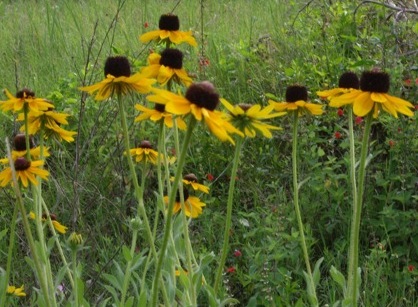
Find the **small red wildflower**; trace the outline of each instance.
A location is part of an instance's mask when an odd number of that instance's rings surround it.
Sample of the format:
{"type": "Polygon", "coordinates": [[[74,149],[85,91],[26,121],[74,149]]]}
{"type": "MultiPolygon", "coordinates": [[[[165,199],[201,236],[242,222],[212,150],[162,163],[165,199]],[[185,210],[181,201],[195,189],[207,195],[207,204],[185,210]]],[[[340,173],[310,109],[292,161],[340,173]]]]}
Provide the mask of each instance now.
{"type": "Polygon", "coordinates": [[[334,134],[334,136],[336,139],[340,139],[342,136],[342,134],[338,131],[337,130],[334,134]]]}
{"type": "Polygon", "coordinates": [[[214,176],[210,173],[208,173],[207,176],[208,181],[210,181],[210,182],[214,180],[214,176]]]}
{"type": "Polygon", "coordinates": [[[358,116],[355,118],[355,124],[359,125],[363,122],[363,118],[358,116]]]}
{"type": "Polygon", "coordinates": [[[344,112],[342,108],[339,108],[337,111],[337,115],[340,117],[342,117],[344,114],[344,112]]]}
{"type": "Polygon", "coordinates": [[[227,268],[226,272],[229,273],[234,273],[236,271],[235,267],[231,266],[232,267],[227,268]]]}
{"type": "Polygon", "coordinates": [[[233,254],[235,258],[236,257],[241,257],[242,255],[242,254],[240,250],[236,249],[233,254]]]}
{"type": "Polygon", "coordinates": [[[210,65],[210,61],[206,58],[204,57],[200,57],[199,60],[199,65],[202,67],[206,67],[210,65]]]}
{"type": "Polygon", "coordinates": [[[416,85],[418,85],[418,79],[417,77],[415,81],[416,85]]]}
{"type": "Polygon", "coordinates": [[[413,272],[415,270],[415,266],[411,264],[409,266],[408,264],[408,268],[407,266],[409,272],[413,272]]]}
{"type": "Polygon", "coordinates": [[[148,28],[149,27],[149,23],[147,22],[145,22],[144,25],[145,28],[148,28]]]}
{"type": "Polygon", "coordinates": [[[411,81],[412,83],[411,79],[408,79],[404,80],[404,85],[407,87],[411,86],[411,81]]]}
{"type": "Polygon", "coordinates": [[[395,141],[393,140],[389,140],[388,143],[389,146],[392,147],[395,145],[395,141]]]}
{"type": "Polygon", "coordinates": [[[415,110],[418,110],[418,105],[415,105],[415,110]]]}

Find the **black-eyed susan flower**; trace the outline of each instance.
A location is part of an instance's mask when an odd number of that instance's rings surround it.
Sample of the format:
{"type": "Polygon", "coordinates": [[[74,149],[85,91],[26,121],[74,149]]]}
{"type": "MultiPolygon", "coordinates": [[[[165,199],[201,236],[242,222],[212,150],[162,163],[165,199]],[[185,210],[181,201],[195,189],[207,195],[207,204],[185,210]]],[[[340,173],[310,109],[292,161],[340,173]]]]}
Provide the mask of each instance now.
{"type": "Polygon", "coordinates": [[[224,106],[229,112],[225,115],[231,123],[247,136],[252,138],[256,136],[257,132],[268,138],[272,138],[272,134],[270,130],[280,130],[281,128],[267,124],[263,122],[264,120],[284,115],[287,113],[283,112],[278,113],[274,112],[274,105],[270,104],[264,108],[257,104],[253,105],[249,104],[243,104],[231,105],[228,101],[224,99],[219,99],[224,106]]]}
{"type": "Polygon", "coordinates": [[[20,286],[22,287],[8,286],[6,292],[6,293],[12,295],[19,297],[25,297],[26,295],[26,293],[24,291],[24,285],[20,286]]]}
{"type": "MultiPolygon", "coordinates": [[[[185,215],[192,218],[196,218],[201,215],[203,210],[202,207],[206,206],[206,204],[202,202],[201,202],[199,198],[194,196],[190,196],[186,188],[185,190],[184,188],[183,193],[184,199],[185,215]]],[[[178,213],[181,209],[180,195],[178,192],[177,195],[175,203],[173,209],[173,213],[178,213]]],[[[164,201],[167,205],[168,203],[168,196],[164,196],[164,201]]]]}
{"type": "MultiPolygon", "coordinates": [[[[134,157],[136,162],[140,162],[144,161],[146,163],[151,163],[155,165],[157,164],[158,158],[159,153],[157,151],[153,150],[152,146],[150,142],[146,140],[142,141],[141,140],[140,146],[137,148],[130,149],[130,155],[134,157]]],[[[160,159],[162,159],[164,155],[160,154],[160,159]]]]}
{"type": "Polygon", "coordinates": [[[162,89],[153,89],[154,95],[146,96],[149,101],[165,105],[165,110],[176,115],[185,115],[190,113],[199,121],[203,121],[208,127],[210,131],[222,141],[229,141],[234,144],[234,142],[230,135],[232,132],[242,136],[243,134],[225,119],[223,113],[215,110],[219,102],[219,95],[211,83],[207,81],[202,81],[204,82],[194,83],[189,86],[184,97],[162,89]]]}
{"type": "Polygon", "coordinates": [[[353,72],[349,71],[342,74],[339,79],[339,83],[337,88],[317,92],[317,95],[321,97],[321,98],[325,98],[329,100],[342,94],[358,91],[360,85],[358,76],[353,72]]]}
{"type": "Polygon", "coordinates": [[[198,183],[198,179],[196,175],[192,173],[191,173],[184,176],[182,181],[186,186],[190,186],[196,191],[200,191],[207,194],[208,192],[209,194],[209,187],[206,186],[198,183]]]}
{"type": "Polygon", "coordinates": [[[154,40],[156,40],[158,43],[168,41],[175,44],[179,44],[184,42],[196,47],[197,43],[193,36],[191,31],[184,32],[179,30],[180,28],[180,22],[178,16],[171,14],[164,14],[160,16],[159,23],[159,30],[150,31],[140,36],[140,41],[144,43],[154,40]]]}
{"type": "Polygon", "coordinates": [[[151,89],[152,84],[156,81],[152,79],[144,78],[139,72],[131,76],[131,71],[129,62],[127,58],[123,56],[116,56],[114,57],[109,57],[106,61],[104,71],[105,79],[96,84],[79,88],[80,90],[85,91],[91,94],[98,91],[94,99],[100,101],[106,99],[114,95],[125,95],[130,92],[148,93],[151,89]]]}
{"type": "Polygon", "coordinates": [[[165,85],[169,80],[173,80],[178,83],[182,83],[186,86],[189,86],[193,81],[188,75],[186,71],[183,68],[183,53],[179,50],[170,48],[166,48],[160,55],[156,53],[151,53],[148,58],[148,66],[142,68],[141,73],[144,77],[149,78],[155,78],[160,85],[165,85]]]}
{"type": "MultiPolygon", "coordinates": [[[[39,167],[45,163],[40,160],[32,161],[28,161],[23,157],[18,157],[14,162],[14,167],[16,172],[17,180],[22,182],[23,186],[27,188],[29,181],[36,186],[39,183],[36,179],[36,175],[45,180],[46,180],[49,174],[50,173],[46,170],[39,167]]],[[[12,182],[12,170],[9,166],[0,173],[0,186],[3,187],[12,182]]]]}
{"type": "Polygon", "coordinates": [[[390,78],[387,73],[376,70],[362,72],[360,80],[360,91],[354,91],[331,98],[329,105],[333,107],[340,107],[344,105],[351,104],[353,105],[353,113],[358,116],[363,117],[373,111],[373,117],[377,118],[380,111],[382,110],[392,115],[397,119],[399,113],[409,116],[413,116],[413,105],[409,102],[400,98],[395,97],[388,94],[390,86],[390,78]]]}
{"type": "Polygon", "coordinates": [[[10,111],[17,112],[21,111],[26,104],[30,111],[44,110],[55,107],[48,100],[41,98],[36,98],[34,92],[28,89],[24,89],[16,93],[16,97],[11,94],[6,88],[4,91],[5,95],[9,98],[7,101],[0,101],[0,109],[3,111],[10,111]]]}
{"type": "MultiPolygon", "coordinates": [[[[13,144],[13,148],[14,148],[11,153],[12,159],[14,162],[17,158],[22,157],[26,157],[26,145],[25,134],[18,134],[14,137],[13,144]]],[[[36,146],[33,136],[34,135],[30,135],[29,140],[30,151],[30,155],[32,160],[37,160],[40,158],[41,154],[41,150],[40,146],[36,146]]],[[[48,149],[48,147],[44,147],[43,150],[43,156],[44,158],[50,156],[48,149]]],[[[9,162],[8,158],[2,158],[4,159],[0,159],[0,163],[3,164],[8,164],[9,162]]]]}
{"type": "MultiPolygon", "coordinates": [[[[51,213],[49,216],[53,225],[55,230],[61,234],[65,234],[68,228],[60,223],[57,219],[57,217],[56,215],[51,213]]],[[[36,216],[34,212],[31,211],[29,214],[29,218],[33,220],[35,220],[36,216]]],[[[42,216],[42,222],[46,222],[47,220],[47,216],[48,215],[44,214],[42,216]]]]}
{"type": "Polygon", "coordinates": [[[135,118],[135,122],[143,121],[144,120],[149,119],[152,121],[157,122],[163,120],[165,125],[170,128],[174,127],[173,126],[173,122],[175,119],[176,124],[179,129],[184,130],[187,128],[186,124],[182,118],[173,116],[173,114],[165,111],[165,105],[160,104],[156,103],[154,109],[147,108],[140,104],[135,104],[135,108],[141,112],[143,112],[135,118]]]}
{"type": "MultiPolygon", "coordinates": [[[[53,138],[59,141],[63,140],[69,142],[74,142],[74,136],[78,133],[66,130],[61,127],[61,125],[68,125],[67,117],[70,115],[63,113],[59,113],[50,109],[43,111],[33,111],[29,112],[28,117],[28,132],[31,134],[36,134],[43,126],[44,132],[44,139],[53,138]]],[[[24,117],[21,113],[18,118],[19,121],[24,121],[24,117]]],[[[23,131],[25,127],[23,125],[20,130],[23,131]]]]}
{"type": "Polygon", "coordinates": [[[298,111],[298,114],[301,115],[306,112],[314,115],[319,115],[323,114],[323,110],[321,105],[310,103],[307,102],[308,98],[308,93],[306,87],[298,85],[287,86],[286,93],[285,102],[276,102],[272,100],[269,100],[269,103],[275,104],[274,105],[275,110],[279,112],[284,111],[298,111]]]}

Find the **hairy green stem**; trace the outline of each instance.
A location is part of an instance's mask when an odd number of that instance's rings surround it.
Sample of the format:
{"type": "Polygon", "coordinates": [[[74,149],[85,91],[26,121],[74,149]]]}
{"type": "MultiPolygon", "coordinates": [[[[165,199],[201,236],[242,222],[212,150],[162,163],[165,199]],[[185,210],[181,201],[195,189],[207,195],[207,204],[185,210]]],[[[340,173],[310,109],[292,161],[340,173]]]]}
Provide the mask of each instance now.
{"type": "Polygon", "coordinates": [[[372,111],[366,116],[365,125],[360,156],[360,160],[358,174],[358,191],[356,199],[353,202],[353,214],[350,235],[349,261],[348,270],[348,274],[347,295],[351,302],[351,306],[356,307],[359,294],[358,274],[359,252],[359,236],[361,220],[361,214],[363,202],[366,164],[369,146],[369,137],[372,121],[372,111]]]}
{"type": "Polygon", "coordinates": [[[215,280],[214,287],[215,296],[221,281],[225,263],[226,259],[229,249],[229,241],[231,225],[234,194],[235,188],[236,177],[239,164],[239,159],[244,139],[240,137],[237,140],[235,147],[235,151],[233,161],[230,180],[228,193],[227,208],[227,213],[226,217],[222,249],[220,262],[219,262],[215,280]]]}

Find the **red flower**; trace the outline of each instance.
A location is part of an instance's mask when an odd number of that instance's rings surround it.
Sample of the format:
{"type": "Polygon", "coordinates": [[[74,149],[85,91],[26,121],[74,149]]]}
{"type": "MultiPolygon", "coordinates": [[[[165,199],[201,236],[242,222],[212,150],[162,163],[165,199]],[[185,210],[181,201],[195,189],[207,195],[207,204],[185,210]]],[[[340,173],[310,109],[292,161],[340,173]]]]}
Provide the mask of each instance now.
{"type": "Polygon", "coordinates": [[[334,134],[334,136],[336,139],[340,139],[342,136],[342,134],[338,131],[337,130],[334,134]]]}
{"type": "Polygon", "coordinates": [[[409,272],[413,272],[415,270],[415,266],[413,265],[408,265],[408,270],[409,272]]]}
{"type": "Polygon", "coordinates": [[[408,79],[404,80],[404,85],[408,87],[411,85],[411,79],[408,79]]]}
{"type": "Polygon", "coordinates": [[[418,105],[415,105],[415,110],[418,110],[418,105]]]}
{"type": "Polygon", "coordinates": [[[393,140],[389,140],[388,143],[389,146],[392,147],[395,145],[395,141],[393,140]]]}
{"type": "Polygon", "coordinates": [[[363,122],[363,118],[358,116],[355,118],[355,124],[359,125],[363,122]]]}
{"type": "Polygon", "coordinates": [[[345,114],[344,113],[343,109],[339,108],[337,111],[337,115],[340,117],[341,117],[345,114]]]}
{"type": "Polygon", "coordinates": [[[214,180],[214,176],[210,173],[208,173],[207,176],[208,181],[210,181],[210,182],[214,180]]]}
{"type": "Polygon", "coordinates": [[[231,266],[232,267],[227,268],[226,272],[229,273],[234,273],[236,271],[235,267],[231,266]]]}
{"type": "Polygon", "coordinates": [[[148,22],[145,22],[144,25],[145,28],[148,28],[149,26],[148,22]]]}
{"type": "Polygon", "coordinates": [[[235,258],[236,257],[241,257],[242,255],[242,254],[240,250],[236,249],[233,254],[235,258]]]}

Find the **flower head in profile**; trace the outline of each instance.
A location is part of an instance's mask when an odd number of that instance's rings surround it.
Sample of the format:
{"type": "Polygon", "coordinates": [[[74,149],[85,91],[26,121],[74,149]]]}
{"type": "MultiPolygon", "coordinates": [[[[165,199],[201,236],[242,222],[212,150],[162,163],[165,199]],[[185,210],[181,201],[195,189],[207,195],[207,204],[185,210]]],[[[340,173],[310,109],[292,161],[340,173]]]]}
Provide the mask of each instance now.
{"type": "Polygon", "coordinates": [[[388,94],[390,86],[390,78],[387,73],[376,70],[362,72],[360,80],[360,91],[353,91],[331,98],[329,105],[333,107],[340,107],[348,104],[352,104],[354,114],[358,116],[363,117],[373,111],[373,117],[377,118],[381,109],[397,118],[399,113],[409,116],[413,116],[413,105],[409,102],[400,98],[395,97],[388,94]]]}
{"type": "MultiPolygon", "coordinates": [[[[49,216],[53,225],[55,230],[61,234],[65,234],[68,228],[60,223],[57,219],[57,216],[54,214],[49,214],[49,216]]],[[[35,221],[36,217],[35,213],[31,211],[29,214],[29,218],[35,221]]],[[[42,222],[46,222],[48,217],[47,214],[43,214],[41,218],[42,218],[42,222]]]]}
{"type": "Polygon", "coordinates": [[[170,113],[165,111],[165,105],[156,103],[154,109],[147,108],[140,104],[135,104],[135,108],[141,112],[143,112],[135,118],[135,122],[143,121],[147,119],[156,122],[163,120],[166,127],[173,128],[173,121],[176,121],[176,124],[179,129],[184,130],[187,128],[186,124],[182,118],[177,116],[177,117],[170,113]]]}
{"type": "Polygon", "coordinates": [[[262,134],[264,137],[271,138],[272,134],[270,130],[280,130],[281,128],[267,124],[268,123],[262,122],[268,119],[284,115],[287,113],[283,112],[278,113],[274,112],[274,105],[272,104],[264,108],[257,104],[253,105],[249,104],[243,104],[231,105],[228,101],[224,99],[220,99],[221,102],[229,112],[226,116],[229,121],[242,132],[247,136],[252,138],[256,136],[257,132],[262,134]]]}
{"type": "Polygon", "coordinates": [[[323,110],[321,105],[310,103],[307,102],[308,98],[308,93],[306,87],[299,85],[293,85],[287,87],[286,92],[285,102],[276,102],[272,100],[268,102],[273,104],[276,111],[280,112],[285,111],[297,111],[299,115],[306,113],[314,115],[319,115],[323,114],[323,110]]]}
{"type": "Polygon", "coordinates": [[[20,288],[13,286],[8,286],[6,292],[8,294],[13,295],[19,297],[25,297],[26,295],[26,293],[24,291],[24,286],[23,284],[20,288]]]}
{"type": "MultiPolygon", "coordinates": [[[[78,133],[66,130],[61,127],[61,125],[68,125],[67,117],[70,115],[64,113],[60,113],[56,112],[50,109],[43,111],[33,111],[29,112],[28,117],[28,129],[30,134],[36,134],[43,126],[44,132],[44,139],[53,138],[59,141],[63,140],[69,142],[74,142],[74,136],[78,133]]],[[[24,117],[21,113],[18,118],[19,121],[24,121],[24,117]]],[[[25,127],[23,125],[20,130],[24,131],[25,127]]]]}
{"type": "Polygon", "coordinates": [[[197,43],[193,36],[191,31],[185,32],[180,30],[180,22],[178,16],[170,13],[161,15],[159,22],[159,30],[150,31],[140,36],[140,41],[144,43],[155,40],[159,43],[168,41],[175,44],[179,44],[184,42],[196,47],[197,43]]]}
{"type": "Polygon", "coordinates": [[[321,97],[321,98],[325,98],[329,100],[342,94],[358,91],[360,86],[358,76],[353,72],[349,71],[342,74],[339,79],[339,83],[337,88],[317,92],[317,95],[321,97]]]}
{"type": "Polygon", "coordinates": [[[200,191],[207,194],[208,192],[209,194],[209,187],[206,186],[198,183],[198,179],[196,175],[192,173],[191,173],[184,176],[182,181],[186,186],[190,186],[196,191],[200,191]]]}
{"type": "Polygon", "coordinates": [[[129,62],[127,58],[123,56],[107,57],[104,70],[105,79],[96,84],[78,88],[91,94],[97,91],[98,92],[94,99],[99,101],[104,100],[114,95],[120,96],[125,95],[131,92],[147,93],[151,90],[151,86],[155,83],[155,80],[143,77],[141,74],[137,73],[131,76],[131,71],[129,62]]]}
{"type": "Polygon", "coordinates": [[[183,68],[183,53],[177,49],[167,48],[160,55],[156,53],[151,53],[148,58],[149,65],[145,67],[140,71],[142,75],[147,78],[155,78],[160,85],[165,85],[170,79],[177,83],[182,83],[186,86],[189,86],[193,82],[186,72],[183,68]]]}
{"type": "Polygon", "coordinates": [[[16,97],[11,94],[6,88],[4,91],[5,95],[9,98],[7,101],[0,101],[0,109],[3,111],[9,111],[18,112],[22,111],[25,105],[32,111],[44,110],[55,107],[48,100],[41,98],[36,98],[34,92],[28,89],[24,89],[16,93],[16,97]]]}
{"type": "MultiPolygon", "coordinates": [[[[27,152],[26,149],[26,143],[25,134],[18,133],[14,138],[13,143],[13,149],[11,153],[12,159],[14,161],[20,157],[26,157],[27,152]]],[[[41,150],[40,146],[36,146],[33,136],[34,135],[30,135],[29,140],[30,151],[30,155],[32,160],[38,160],[41,155],[41,150]]],[[[48,149],[48,147],[43,147],[43,158],[50,156],[48,149]]],[[[8,158],[0,159],[0,164],[8,164],[9,162],[8,158]]]]}
{"type": "MultiPolygon", "coordinates": [[[[41,160],[32,161],[28,161],[23,157],[18,157],[14,162],[14,167],[16,172],[17,180],[22,182],[23,186],[27,188],[29,181],[36,186],[38,183],[36,176],[38,176],[43,179],[46,180],[49,174],[50,173],[46,170],[39,167],[45,163],[41,160]]],[[[3,187],[12,182],[12,171],[11,167],[6,167],[0,174],[0,186],[3,187]]]]}
{"type": "Polygon", "coordinates": [[[186,115],[191,113],[197,121],[203,121],[208,127],[210,131],[222,141],[229,141],[234,144],[234,142],[230,135],[232,132],[242,136],[243,134],[225,119],[223,113],[215,110],[219,103],[219,95],[216,91],[214,86],[209,81],[202,81],[204,82],[194,83],[187,89],[185,96],[178,95],[166,90],[158,89],[152,89],[155,94],[147,97],[149,101],[165,105],[165,110],[173,114],[180,115],[186,115]]]}
{"type": "MultiPolygon", "coordinates": [[[[156,165],[158,160],[158,156],[159,154],[157,151],[153,150],[152,146],[150,142],[146,140],[145,140],[140,143],[140,145],[138,148],[134,148],[129,151],[131,156],[134,157],[136,162],[141,162],[150,163],[156,165]]],[[[162,159],[164,155],[160,154],[160,159],[162,159]]]]}
{"type": "MultiPolygon", "coordinates": [[[[201,215],[203,210],[202,207],[206,206],[206,204],[202,202],[201,202],[199,198],[194,196],[190,196],[186,188],[185,190],[184,188],[183,193],[184,199],[185,215],[192,218],[196,218],[201,215]]],[[[178,192],[177,195],[175,203],[173,209],[173,213],[178,213],[181,209],[181,204],[180,195],[178,192]]],[[[164,199],[165,204],[168,204],[169,198],[168,196],[165,196],[164,199]]]]}

